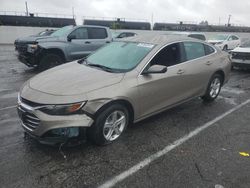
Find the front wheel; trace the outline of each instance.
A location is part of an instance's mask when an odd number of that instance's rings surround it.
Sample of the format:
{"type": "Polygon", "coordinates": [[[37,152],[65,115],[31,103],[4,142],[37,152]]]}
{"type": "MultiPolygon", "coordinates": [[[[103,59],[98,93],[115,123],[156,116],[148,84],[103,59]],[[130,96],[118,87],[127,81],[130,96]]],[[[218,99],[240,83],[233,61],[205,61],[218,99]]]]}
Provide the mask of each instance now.
{"type": "Polygon", "coordinates": [[[117,104],[113,104],[101,112],[97,117],[94,124],[87,130],[87,135],[89,139],[98,145],[106,145],[111,143],[118,139],[122,134],[125,130],[128,124],[129,120],[129,115],[128,111],[123,105],[117,104]]]}
{"type": "Polygon", "coordinates": [[[228,51],[228,46],[226,44],[223,48],[223,51],[228,51]]]}
{"type": "Polygon", "coordinates": [[[59,55],[50,53],[49,54],[45,54],[41,59],[39,65],[39,70],[43,71],[48,69],[59,65],[63,63],[63,61],[61,57],[59,55]]]}
{"type": "Polygon", "coordinates": [[[214,74],[210,80],[210,81],[207,88],[206,93],[202,98],[205,102],[211,102],[215,100],[219,94],[221,90],[222,84],[223,84],[222,81],[223,80],[221,75],[219,74],[214,74]]]}

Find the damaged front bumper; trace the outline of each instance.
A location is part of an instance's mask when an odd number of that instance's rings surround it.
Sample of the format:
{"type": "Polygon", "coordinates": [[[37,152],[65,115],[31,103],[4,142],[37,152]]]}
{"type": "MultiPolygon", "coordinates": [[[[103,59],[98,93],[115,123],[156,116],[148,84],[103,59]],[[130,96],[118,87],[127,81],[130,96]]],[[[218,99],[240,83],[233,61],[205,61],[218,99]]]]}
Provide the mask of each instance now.
{"type": "Polygon", "coordinates": [[[29,67],[37,67],[39,63],[40,54],[41,54],[43,49],[39,47],[33,52],[32,53],[27,50],[27,46],[23,47],[16,47],[16,53],[15,53],[19,61],[28,66],[29,67]]]}
{"type": "Polygon", "coordinates": [[[19,118],[20,116],[22,127],[24,128],[25,132],[29,134],[29,135],[37,140],[42,143],[62,143],[68,140],[68,139],[82,137],[85,133],[86,128],[90,127],[94,122],[92,118],[85,114],[78,114],[61,116],[49,115],[41,111],[37,108],[28,105],[22,102],[18,102],[18,107],[17,107],[19,118]]]}
{"type": "Polygon", "coordinates": [[[245,68],[249,69],[250,67],[250,60],[248,59],[236,59],[232,58],[232,66],[238,67],[241,68],[245,68]]]}

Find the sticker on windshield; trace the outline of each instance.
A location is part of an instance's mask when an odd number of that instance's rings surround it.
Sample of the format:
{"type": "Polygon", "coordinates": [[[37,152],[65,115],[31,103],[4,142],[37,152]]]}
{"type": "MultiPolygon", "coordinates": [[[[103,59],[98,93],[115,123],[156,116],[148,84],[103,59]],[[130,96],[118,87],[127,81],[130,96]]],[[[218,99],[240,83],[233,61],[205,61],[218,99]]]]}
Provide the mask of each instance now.
{"type": "Polygon", "coordinates": [[[136,46],[140,47],[151,48],[155,47],[153,46],[155,45],[144,43],[140,43],[136,46]]]}

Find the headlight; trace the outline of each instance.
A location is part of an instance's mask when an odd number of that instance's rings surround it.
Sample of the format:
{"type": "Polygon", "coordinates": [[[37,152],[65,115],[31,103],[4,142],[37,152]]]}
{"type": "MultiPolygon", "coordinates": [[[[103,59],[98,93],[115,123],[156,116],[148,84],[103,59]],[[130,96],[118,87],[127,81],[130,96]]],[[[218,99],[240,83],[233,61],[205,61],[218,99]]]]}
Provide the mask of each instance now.
{"type": "Polygon", "coordinates": [[[18,93],[17,100],[18,105],[21,104],[21,100],[20,93],[18,93]]]}
{"type": "Polygon", "coordinates": [[[38,45],[36,44],[28,44],[27,50],[29,53],[33,53],[38,49],[38,45]]]}
{"type": "Polygon", "coordinates": [[[83,113],[82,109],[83,107],[86,103],[86,101],[84,102],[75,103],[71,104],[59,105],[47,105],[43,107],[42,106],[39,110],[47,114],[52,115],[68,115],[79,114],[83,113]]]}

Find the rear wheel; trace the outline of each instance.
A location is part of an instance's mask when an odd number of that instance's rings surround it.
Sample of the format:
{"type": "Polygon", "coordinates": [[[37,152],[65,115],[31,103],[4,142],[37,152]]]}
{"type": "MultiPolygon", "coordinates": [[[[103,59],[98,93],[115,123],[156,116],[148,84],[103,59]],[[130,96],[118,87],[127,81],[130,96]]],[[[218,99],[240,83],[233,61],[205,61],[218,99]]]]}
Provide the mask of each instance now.
{"type": "Polygon", "coordinates": [[[63,63],[63,60],[59,55],[55,54],[45,54],[40,61],[39,66],[39,70],[43,71],[48,69],[59,65],[63,63]]]}
{"type": "Polygon", "coordinates": [[[219,74],[214,74],[210,80],[210,81],[207,88],[206,93],[202,98],[205,102],[211,102],[215,100],[219,94],[223,83],[222,84],[222,80],[223,80],[221,75],[219,74]]]}
{"type": "Polygon", "coordinates": [[[97,117],[94,124],[87,130],[87,135],[89,139],[98,145],[106,145],[111,143],[118,139],[125,130],[128,124],[129,120],[129,115],[128,111],[123,105],[117,104],[113,104],[101,112],[97,117]]]}

